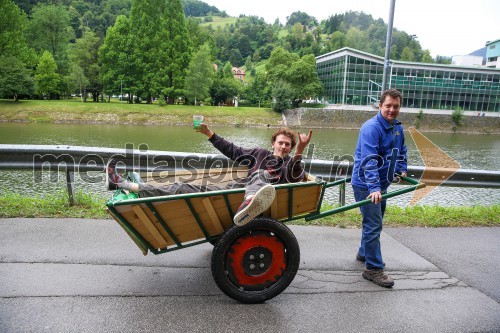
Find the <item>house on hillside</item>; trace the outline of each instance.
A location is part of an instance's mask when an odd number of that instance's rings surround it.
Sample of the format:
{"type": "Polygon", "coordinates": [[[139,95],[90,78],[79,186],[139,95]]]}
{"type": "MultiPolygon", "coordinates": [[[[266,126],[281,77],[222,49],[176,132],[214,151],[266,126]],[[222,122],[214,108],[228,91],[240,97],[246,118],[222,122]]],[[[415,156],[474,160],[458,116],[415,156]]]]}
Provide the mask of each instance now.
{"type": "Polygon", "coordinates": [[[232,67],[232,70],[234,74],[234,78],[237,79],[239,79],[243,81],[245,77],[245,71],[242,69],[237,68],[239,67],[232,67]]]}
{"type": "MultiPolygon", "coordinates": [[[[232,69],[234,76],[235,79],[244,80],[245,76],[245,72],[244,70],[237,67],[232,67],[232,69]]],[[[213,65],[216,72],[218,69],[218,65],[214,63],[213,65]]]]}

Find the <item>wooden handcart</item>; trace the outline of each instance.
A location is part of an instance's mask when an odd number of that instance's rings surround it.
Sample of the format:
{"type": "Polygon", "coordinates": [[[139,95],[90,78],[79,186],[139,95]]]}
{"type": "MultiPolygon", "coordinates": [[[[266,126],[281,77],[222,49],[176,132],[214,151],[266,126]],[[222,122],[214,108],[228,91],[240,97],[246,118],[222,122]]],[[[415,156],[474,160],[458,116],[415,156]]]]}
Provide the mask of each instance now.
{"type": "MultiPolygon", "coordinates": [[[[283,222],[299,219],[311,220],[361,206],[369,202],[368,200],[340,207],[324,212],[320,211],[326,189],[332,186],[343,185],[350,179],[327,183],[308,174],[306,181],[290,184],[275,185],[276,197],[270,208],[260,216],[243,226],[236,226],[232,223],[234,214],[243,200],[244,189],[236,189],[145,198],[140,198],[135,194],[117,190],[107,204],[109,213],[122,227],[145,255],[149,252],[159,254],[193,246],[207,242],[214,245],[211,261],[211,271],[217,285],[227,296],[244,303],[260,303],[277,296],[288,287],[296,275],[300,260],[300,251],[298,243],[293,233],[283,222]]],[[[197,184],[206,184],[210,182],[220,184],[245,176],[248,171],[240,166],[231,168],[190,171],[164,172],[156,175],[146,174],[146,179],[168,183],[179,181],[187,181],[197,184]]],[[[405,177],[406,181],[412,183],[411,187],[385,194],[385,198],[412,191],[425,185],[405,177]]]]}

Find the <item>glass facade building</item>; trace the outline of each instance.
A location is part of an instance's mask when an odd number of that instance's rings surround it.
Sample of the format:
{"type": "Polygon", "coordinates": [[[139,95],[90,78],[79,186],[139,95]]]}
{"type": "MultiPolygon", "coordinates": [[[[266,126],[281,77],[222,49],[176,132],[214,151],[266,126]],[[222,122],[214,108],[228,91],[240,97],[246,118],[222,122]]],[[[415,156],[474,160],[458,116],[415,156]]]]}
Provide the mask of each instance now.
{"type": "MultiPolygon", "coordinates": [[[[494,69],[483,67],[463,67],[459,66],[396,61],[392,61],[388,83],[388,87],[398,89],[404,96],[403,107],[426,109],[442,109],[451,110],[459,108],[465,111],[483,111],[500,112],[500,69],[494,69]]],[[[377,105],[380,96],[384,67],[384,58],[367,53],[348,48],[344,48],[327,54],[316,57],[317,73],[325,88],[322,98],[330,104],[357,105],[377,105]]]]}

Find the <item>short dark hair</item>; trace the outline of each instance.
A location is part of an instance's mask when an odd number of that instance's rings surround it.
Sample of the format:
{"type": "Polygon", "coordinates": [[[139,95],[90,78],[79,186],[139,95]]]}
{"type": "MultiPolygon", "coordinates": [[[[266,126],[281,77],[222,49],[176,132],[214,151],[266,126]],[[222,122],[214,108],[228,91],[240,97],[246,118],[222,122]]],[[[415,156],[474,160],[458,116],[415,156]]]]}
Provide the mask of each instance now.
{"type": "Polygon", "coordinates": [[[403,103],[403,99],[402,94],[396,89],[392,88],[383,92],[380,98],[380,104],[383,104],[387,96],[391,96],[393,98],[398,98],[401,104],[403,103]]]}
{"type": "Polygon", "coordinates": [[[295,147],[296,143],[295,135],[294,131],[288,128],[284,127],[283,127],[274,132],[271,139],[273,144],[276,140],[277,136],[282,135],[286,136],[291,139],[291,147],[292,149],[295,147]]]}

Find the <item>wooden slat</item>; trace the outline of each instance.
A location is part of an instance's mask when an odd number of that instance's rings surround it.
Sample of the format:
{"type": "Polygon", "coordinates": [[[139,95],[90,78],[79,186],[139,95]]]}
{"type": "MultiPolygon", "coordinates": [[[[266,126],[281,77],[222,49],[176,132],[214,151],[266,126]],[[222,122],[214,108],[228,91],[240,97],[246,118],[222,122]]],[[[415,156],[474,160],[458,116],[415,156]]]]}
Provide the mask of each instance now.
{"type": "Polygon", "coordinates": [[[143,255],[147,255],[148,253],[148,247],[139,240],[120,219],[119,217],[114,214],[111,210],[108,210],[108,212],[123,229],[133,241],[139,248],[143,254],[143,255]]]}
{"type": "Polygon", "coordinates": [[[277,195],[271,205],[271,217],[275,219],[277,218],[278,212],[278,200],[277,195]]]}
{"type": "Polygon", "coordinates": [[[210,218],[211,223],[212,223],[216,230],[220,234],[224,232],[224,230],[219,219],[211,202],[210,197],[207,197],[201,200],[210,218]]]}
{"type": "MultiPolygon", "coordinates": [[[[300,215],[306,213],[315,211],[321,192],[321,185],[316,186],[297,188],[294,189],[293,199],[292,216],[300,215]]],[[[290,203],[289,200],[288,190],[284,189],[279,189],[277,193],[275,201],[277,206],[272,214],[273,218],[277,219],[288,218],[289,212],[288,207],[290,203]]]]}
{"type": "MultiPolygon", "coordinates": [[[[167,246],[170,246],[175,244],[175,242],[170,236],[163,226],[157,218],[153,213],[153,211],[149,209],[143,209],[143,210],[156,228],[167,242],[167,246]]],[[[168,228],[168,225],[166,221],[168,221],[168,219],[164,219],[162,216],[162,218],[167,226],[168,228]]]]}
{"type": "Polygon", "coordinates": [[[146,228],[151,234],[158,243],[159,244],[159,248],[162,248],[167,247],[167,242],[155,227],[153,223],[142,209],[140,205],[134,205],[132,208],[133,210],[137,215],[143,223],[146,228]]]}

